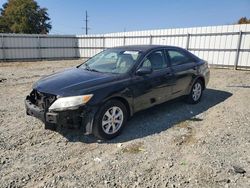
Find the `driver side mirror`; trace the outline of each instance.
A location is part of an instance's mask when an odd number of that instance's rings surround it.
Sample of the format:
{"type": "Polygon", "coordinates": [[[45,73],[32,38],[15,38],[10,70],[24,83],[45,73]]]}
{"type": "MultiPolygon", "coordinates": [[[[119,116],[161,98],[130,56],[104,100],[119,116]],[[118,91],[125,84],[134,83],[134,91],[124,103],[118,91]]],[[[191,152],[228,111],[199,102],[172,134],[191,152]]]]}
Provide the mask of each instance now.
{"type": "Polygon", "coordinates": [[[150,67],[143,67],[139,68],[136,72],[136,75],[143,76],[144,75],[151,74],[153,71],[154,70],[150,67]]]}

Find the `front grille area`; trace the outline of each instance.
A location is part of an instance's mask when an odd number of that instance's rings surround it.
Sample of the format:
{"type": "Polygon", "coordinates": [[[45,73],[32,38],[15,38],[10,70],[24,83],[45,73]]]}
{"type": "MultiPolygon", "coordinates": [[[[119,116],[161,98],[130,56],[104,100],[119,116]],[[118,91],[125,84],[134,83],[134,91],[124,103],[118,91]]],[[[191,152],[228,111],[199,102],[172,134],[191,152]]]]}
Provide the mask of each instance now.
{"type": "Polygon", "coordinates": [[[43,109],[47,110],[56,99],[56,96],[51,94],[43,93],[40,92],[36,90],[33,90],[28,97],[29,100],[35,105],[42,109],[43,109]]]}

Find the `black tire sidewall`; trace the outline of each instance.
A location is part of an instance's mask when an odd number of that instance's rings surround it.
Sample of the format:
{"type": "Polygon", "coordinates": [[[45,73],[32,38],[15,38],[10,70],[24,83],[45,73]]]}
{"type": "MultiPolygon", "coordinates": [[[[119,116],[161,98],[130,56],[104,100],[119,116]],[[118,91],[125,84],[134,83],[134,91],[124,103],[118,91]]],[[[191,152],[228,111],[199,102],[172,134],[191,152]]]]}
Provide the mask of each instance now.
{"type": "Polygon", "coordinates": [[[101,106],[96,115],[94,119],[93,128],[93,134],[97,137],[101,139],[102,139],[106,140],[111,139],[119,135],[121,132],[123,128],[127,121],[127,110],[124,104],[118,100],[109,100],[101,106]],[[112,134],[107,134],[103,131],[102,126],[102,120],[104,115],[109,108],[114,107],[112,106],[116,106],[120,108],[123,112],[123,122],[120,128],[116,133],[112,134]]]}

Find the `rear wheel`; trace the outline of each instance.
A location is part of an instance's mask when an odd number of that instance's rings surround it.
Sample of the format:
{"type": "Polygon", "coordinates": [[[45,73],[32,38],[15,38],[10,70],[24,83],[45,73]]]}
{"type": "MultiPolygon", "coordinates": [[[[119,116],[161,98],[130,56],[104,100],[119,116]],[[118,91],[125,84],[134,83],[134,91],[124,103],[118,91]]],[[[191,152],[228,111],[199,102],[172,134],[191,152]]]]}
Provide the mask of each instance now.
{"type": "Polygon", "coordinates": [[[193,85],[191,90],[188,96],[187,97],[187,102],[191,104],[195,104],[199,102],[200,102],[202,95],[203,91],[202,82],[199,78],[193,85]]]}
{"type": "Polygon", "coordinates": [[[127,120],[127,112],[126,108],[124,104],[118,100],[110,100],[105,103],[98,111],[94,120],[93,130],[93,134],[97,137],[101,139],[111,139],[119,135],[121,131],[127,120]]]}

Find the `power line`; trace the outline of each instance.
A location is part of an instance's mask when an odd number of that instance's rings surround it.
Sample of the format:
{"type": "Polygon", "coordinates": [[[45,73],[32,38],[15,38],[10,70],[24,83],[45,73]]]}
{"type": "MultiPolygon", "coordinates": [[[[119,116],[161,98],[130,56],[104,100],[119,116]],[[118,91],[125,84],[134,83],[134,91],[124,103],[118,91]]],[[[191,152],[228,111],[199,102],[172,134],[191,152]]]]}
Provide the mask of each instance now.
{"type": "Polygon", "coordinates": [[[88,32],[90,28],[88,26],[89,19],[87,18],[89,17],[87,11],[85,11],[85,18],[84,23],[85,21],[85,27],[82,28],[85,29],[85,34],[88,35],[88,32]]]}

